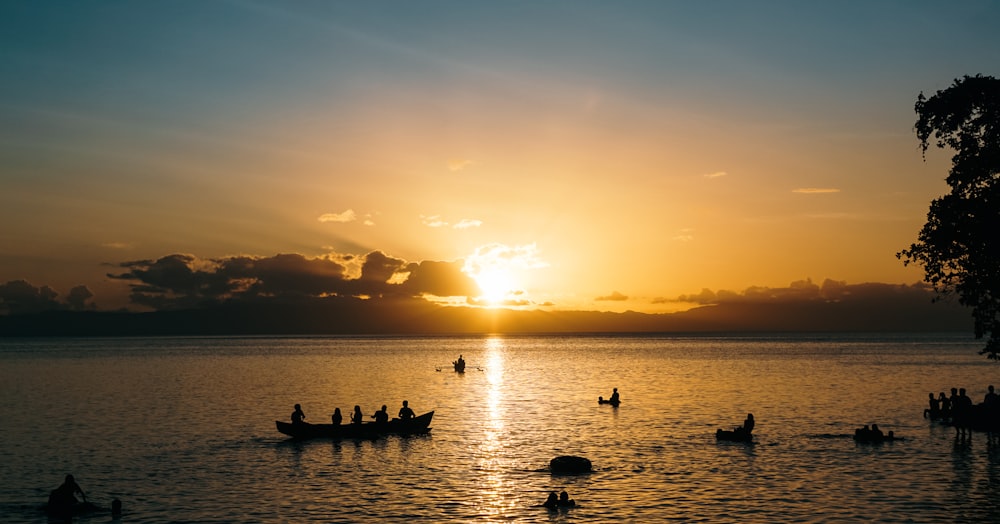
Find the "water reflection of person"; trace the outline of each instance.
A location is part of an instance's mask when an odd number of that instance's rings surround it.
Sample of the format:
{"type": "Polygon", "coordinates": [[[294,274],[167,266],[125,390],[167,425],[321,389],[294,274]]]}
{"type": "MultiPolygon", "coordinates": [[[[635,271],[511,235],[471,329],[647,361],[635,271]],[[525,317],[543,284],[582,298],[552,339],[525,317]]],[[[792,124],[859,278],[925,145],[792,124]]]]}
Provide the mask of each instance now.
{"type": "Polygon", "coordinates": [[[304,413],[301,408],[300,404],[295,404],[293,413],[291,415],[291,420],[293,424],[301,424],[305,417],[304,413]]]}
{"type": "Polygon", "coordinates": [[[360,406],[356,405],[353,412],[351,416],[351,420],[352,424],[360,425],[363,421],[363,415],[360,406]]]}
{"type": "Polygon", "coordinates": [[[331,416],[332,424],[335,425],[341,425],[343,420],[343,416],[339,407],[337,407],[334,412],[331,416]]]}
{"type": "Polygon", "coordinates": [[[398,416],[401,420],[408,420],[414,418],[415,414],[413,410],[408,406],[408,401],[403,399],[402,406],[399,411],[398,416]]]}

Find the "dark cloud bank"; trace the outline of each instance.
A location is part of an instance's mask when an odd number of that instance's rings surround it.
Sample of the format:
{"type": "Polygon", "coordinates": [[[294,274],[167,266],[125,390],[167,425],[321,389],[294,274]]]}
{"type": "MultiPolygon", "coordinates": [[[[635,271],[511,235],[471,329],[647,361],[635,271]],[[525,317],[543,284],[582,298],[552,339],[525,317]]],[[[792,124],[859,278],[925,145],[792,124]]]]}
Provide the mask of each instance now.
{"type": "MultiPolygon", "coordinates": [[[[583,333],[831,332],[972,331],[970,311],[949,300],[932,302],[934,295],[926,285],[853,284],[828,280],[819,285],[809,281],[796,282],[786,288],[751,288],[741,292],[703,290],[700,294],[657,301],[695,303],[693,310],[669,314],[619,313],[541,309],[522,310],[445,306],[429,301],[428,297],[469,297],[478,293],[474,281],[461,272],[462,262],[407,262],[376,251],[362,257],[344,256],[309,258],[295,254],[281,254],[271,257],[238,256],[206,261],[181,253],[156,259],[121,263],[108,277],[129,284],[131,302],[143,311],[99,311],[90,301],[94,295],[84,286],[74,287],[62,301],[55,290],[16,280],[0,285],[0,336],[290,335],[358,334],[583,333]]],[[[603,300],[628,301],[628,297],[617,292],[603,300]]]]}

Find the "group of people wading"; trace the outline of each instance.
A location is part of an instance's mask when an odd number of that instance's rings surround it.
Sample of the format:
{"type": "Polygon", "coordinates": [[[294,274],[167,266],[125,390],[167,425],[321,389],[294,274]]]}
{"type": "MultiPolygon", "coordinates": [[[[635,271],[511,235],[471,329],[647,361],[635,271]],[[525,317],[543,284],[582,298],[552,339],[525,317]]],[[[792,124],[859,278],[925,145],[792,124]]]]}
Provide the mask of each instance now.
{"type": "Polygon", "coordinates": [[[924,417],[932,420],[936,420],[951,424],[956,428],[956,437],[969,439],[972,430],[986,431],[992,434],[1000,433],[1000,396],[990,384],[982,402],[977,404],[967,395],[965,388],[950,388],[951,395],[947,396],[943,391],[936,398],[933,393],[929,393],[929,407],[924,410],[924,417]]]}
{"type": "MultiPolygon", "coordinates": [[[[398,413],[398,419],[406,421],[414,418],[415,414],[413,410],[408,406],[408,401],[403,399],[402,406],[398,413]]],[[[377,423],[387,423],[389,419],[386,405],[382,405],[380,409],[370,416],[377,423]]],[[[291,420],[293,424],[300,424],[304,423],[305,415],[301,408],[300,404],[295,404],[293,413],[291,415],[291,420]]],[[[359,405],[356,405],[350,415],[350,423],[358,425],[362,424],[364,420],[364,416],[359,405]]],[[[339,407],[334,410],[331,416],[331,421],[333,425],[339,425],[343,424],[343,416],[339,407]]]]}

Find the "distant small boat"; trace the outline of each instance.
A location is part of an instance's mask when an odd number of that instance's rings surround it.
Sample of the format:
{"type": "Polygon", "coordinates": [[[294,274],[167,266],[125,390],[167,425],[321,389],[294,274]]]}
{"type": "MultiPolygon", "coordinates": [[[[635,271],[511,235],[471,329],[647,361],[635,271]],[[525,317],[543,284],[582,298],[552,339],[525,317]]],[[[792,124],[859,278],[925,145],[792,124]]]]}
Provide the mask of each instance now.
{"type": "Polygon", "coordinates": [[[460,360],[453,361],[453,364],[455,372],[464,373],[465,371],[466,365],[465,361],[460,359],[460,360]]]}
{"type": "Polygon", "coordinates": [[[748,433],[744,431],[731,431],[718,429],[716,433],[716,439],[721,441],[740,442],[752,442],[753,440],[752,433],[748,433]]]}
{"type": "Polygon", "coordinates": [[[604,399],[603,397],[599,397],[598,402],[600,404],[606,404],[611,405],[616,407],[620,405],[620,400],[614,399],[615,400],[609,399],[604,399]]]}
{"type": "Polygon", "coordinates": [[[358,424],[342,424],[338,425],[328,424],[293,423],[281,421],[276,421],[277,430],[281,433],[297,439],[324,438],[373,439],[388,435],[408,435],[423,434],[430,431],[430,425],[434,412],[431,411],[408,420],[394,419],[384,423],[373,422],[358,424]]]}

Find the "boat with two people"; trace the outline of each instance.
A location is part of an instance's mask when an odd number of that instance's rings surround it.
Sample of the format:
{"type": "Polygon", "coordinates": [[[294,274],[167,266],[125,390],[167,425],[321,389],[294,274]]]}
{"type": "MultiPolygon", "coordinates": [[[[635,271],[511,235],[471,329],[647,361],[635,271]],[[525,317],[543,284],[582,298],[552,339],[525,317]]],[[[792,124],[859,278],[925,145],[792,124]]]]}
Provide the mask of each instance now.
{"type": "Polygon", "coordinates": [[[613,388],[613,393],[608,399],[604,399],[603,396],[599,396],[598,403],[611,405],[615,407],[619,406],[621,402],[618,390],[618,388],[613,388]]]}

